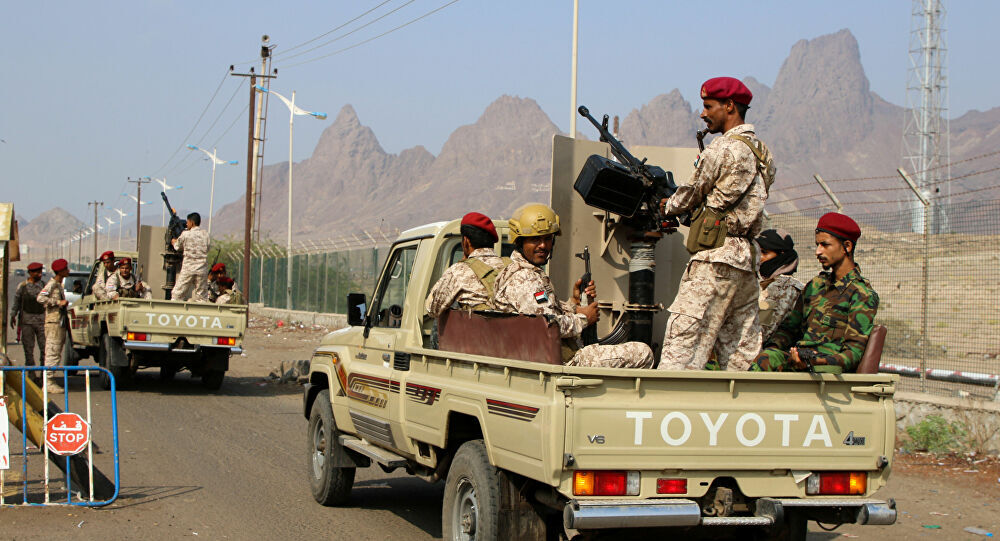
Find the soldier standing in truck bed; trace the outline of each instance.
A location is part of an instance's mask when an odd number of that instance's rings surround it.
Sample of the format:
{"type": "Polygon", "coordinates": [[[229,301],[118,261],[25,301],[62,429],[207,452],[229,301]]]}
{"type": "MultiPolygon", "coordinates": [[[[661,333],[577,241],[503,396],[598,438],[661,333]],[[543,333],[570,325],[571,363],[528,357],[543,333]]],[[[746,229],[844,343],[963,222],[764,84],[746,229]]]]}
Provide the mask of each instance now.
{"type": "Polygon", "coordinates": [[[699,157],[691,183],[678,187],[676,194],[662,201],[664,215],[672,216],[692,213],[690,240],[705,242],[687,245],[693,255],[682,278],[677,295],[670,307],[659,368],[668,370],[703,369],[713,350],[722,368],[729,370],[746,370],[761,348],[761,332],[758,317],[758,256],[752,239],[762,230],[762,212],[775,171],[769,150],[757,139],[754,126],[743,121],[753,95],[737,78],[721,77],[707,80],[701,87],[704,109],[701,116],[710,132],[723,134],[713,140],[699,157]]]}
{"type": "Polygon", "coordinates": [[[37,261],[27,265],[28,279],[18,285],[14,296],[10,319],[13,329],[20,323],[22,344],[24,351],[24,366],[34,366],[34,350],[36,343],[38,348],[40,357],[44,359],[45,345],[44,307],[37,301],[37,297],[44,285],[41,280],[43,265],[37,261]]]}
{"type": "Polygon", "coordinates": [[[460,229],[462,237],[461,243],[464,259],[450,266],[432,288],[425,302],[425,308],[428,315],[435,318],[454,305],[461,309],[474,310],[487,310],[495,308],[492,299],[497,275],[511,260],[497,256],[493,248],[499,238],[493,222],[486,216],[477,212],[470,212],[462,218],[460,229]]]}
{"type": "Polygon", "coordinates": [[[193,297],[196,302],[207,302],[208,298],[206,280],[209,239],[207,233],[200,228],[200,214],[192,213],[187,216],[186,229],[178,238],[172,240],[173,248],[183,254],[182,265],[177,277],[175,285],[171,293],[171,300],[186,301],[193,297]]]}

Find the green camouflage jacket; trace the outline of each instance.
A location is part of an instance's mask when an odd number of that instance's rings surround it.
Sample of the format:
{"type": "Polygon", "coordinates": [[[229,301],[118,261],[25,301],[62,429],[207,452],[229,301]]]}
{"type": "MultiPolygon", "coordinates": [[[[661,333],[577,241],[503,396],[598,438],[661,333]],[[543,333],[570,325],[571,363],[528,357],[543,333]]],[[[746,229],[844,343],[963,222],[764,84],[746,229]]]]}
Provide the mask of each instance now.
{"type": "Polygon", "coordinates": [[[816,351],[815,365],[841,366],[844,372],[851,372],[855,370],[862,356],[873,326],[880,299],[869,282],[860,273],[860,268],[855,268],[839,280],[833,283],[833,272],[822,272],[807,285],[799,301],[786,317],[765,346],[787,350],[791,347],[810,348],[816,351]]]}

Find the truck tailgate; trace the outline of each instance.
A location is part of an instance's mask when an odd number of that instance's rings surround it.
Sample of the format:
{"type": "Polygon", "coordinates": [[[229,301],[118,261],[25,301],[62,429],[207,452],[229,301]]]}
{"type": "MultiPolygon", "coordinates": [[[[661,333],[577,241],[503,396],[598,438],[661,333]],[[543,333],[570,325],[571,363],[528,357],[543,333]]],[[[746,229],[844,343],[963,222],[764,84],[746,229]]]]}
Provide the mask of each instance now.
{"type": "Polygon", "coordinates": [[[129,331],[190,336],[222,336],[229,337],[242,335],[245,329],[246,307],[235,305],[218,305],[206,303],[178,303],[167,301],[132,300],[123,302],[123,322],[129,331]]]}
{"type": "Polygon", "coordinates": [[[708,461],[715,470],[757,470],[874,469],[879,456],[891,456],[894,415],[891,398],[895,378],[887,375],[860,375],[770,374],[685,372],[630,378],[588,375],[581,385],[568,389],[572,406],[568,410],[566,448],[582,469],[702,469],[708,461]]]}

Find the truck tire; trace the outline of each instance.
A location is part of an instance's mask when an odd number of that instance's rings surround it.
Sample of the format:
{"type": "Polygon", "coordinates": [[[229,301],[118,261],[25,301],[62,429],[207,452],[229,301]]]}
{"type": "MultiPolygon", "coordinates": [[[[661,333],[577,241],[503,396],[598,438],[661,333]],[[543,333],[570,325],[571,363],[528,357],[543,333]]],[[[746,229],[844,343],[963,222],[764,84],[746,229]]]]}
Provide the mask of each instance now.
{"type": "Polygon", "coordinates": [[[786,511],[785,518],[783,523],[764,533],[759,539],[770,541],[806,541],[808,533],[808,521],[802,513],[786,511]]]}
{"type": "Polygon", "coordinates": [[[329,390],[325,389],[320,391],[314,400],[310,414],[307,434],[308,468],[310,475],[310,486],[315,500],[325,506],[339,506],[348,502],[355,477],[356,467],[333,467],[333,459],[336,448],[340,446],[338,438],[339,434],[332,413],[329,390]]]}
{"type": "Polygon", "coordinates": [[[159,380],[165,382],[172,381],[175,377],[178,371],[177,366],[170,364],[165,364],[160,366],[159,373],[159,380]]]}
{"type": "Polygon", "coordinates": [[[72,346],[70,333],[66,330],[66,338],[62,349],[60,362],[61,366],[77,366],[81,357],[72,346]]]}
{"type": "Polygon", "coordinates": [[[499,526],[501,481],[498,469],[490,463],[484,442],[480,439],[466,442],[460,446],[456,453],[447,475],[442,512],[442,526],[443,538],[447,541],[499,541],[499,526]]]}
{"type": "Polygon", "coordinates": [[[220,389],[223,383],[225,374],[225,370],[206,369],[202,374],[202,383],[204,387],[210,390],[216,390],[220,389]]]}
{"type": "MultiPolygon", "coordinates": [[[[127,362],[127,355],[121,342],[113,338],[108,334],[102,334],[100,341],[100,345],[98,356],[99,365],[109,371],[116,380],[118,389],[126,386],[131,375],[130,369],[127,362]]],[[[111,380],[106,374],[102,372],[101,383],[102,388],[106,390],[111,389],[111,380]]]]}

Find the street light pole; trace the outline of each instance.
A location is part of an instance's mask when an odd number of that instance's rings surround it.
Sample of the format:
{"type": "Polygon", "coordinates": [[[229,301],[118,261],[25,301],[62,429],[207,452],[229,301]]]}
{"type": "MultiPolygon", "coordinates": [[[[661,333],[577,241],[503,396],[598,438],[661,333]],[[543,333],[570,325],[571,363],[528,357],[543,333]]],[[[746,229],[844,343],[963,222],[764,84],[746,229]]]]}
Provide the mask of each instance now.
{"type": "Polygon", "coordinates": [[[212,172],[210,194],[210,204],[208,220],[208,227],[207,232],[210,239],[211,237],[212,223],[212,219],[214,211],[214,188],[215,182],[216,166],[221,164],[230,165],[238,165],[238,160],[228,161],[220,160],[217,156],[217,148],[213,148],[213,150],[210,154],[207,150],[198,147],[194,145],[188,144],[187,147],[190,150],[198,150],[207,155],[212,163],[212,172]]]}

